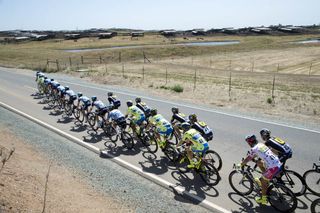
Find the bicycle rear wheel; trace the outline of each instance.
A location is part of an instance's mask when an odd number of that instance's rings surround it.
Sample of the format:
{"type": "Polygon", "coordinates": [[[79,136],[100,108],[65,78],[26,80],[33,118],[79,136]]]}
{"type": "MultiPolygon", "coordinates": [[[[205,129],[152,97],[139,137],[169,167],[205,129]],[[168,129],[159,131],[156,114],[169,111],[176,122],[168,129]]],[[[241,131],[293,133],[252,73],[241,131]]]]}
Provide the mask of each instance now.
{"type": "Polygon", "coordinates": [[[294,171],[290,170],[284,170],[286,171],[282,173],[281,180],[285,185],[287,187],[297,196],[299,196],[303,195],[306,191],[306,184],[304,179],[301,175],[294,171]]]}
{"type": "Polygon", "coordinates": [[[121,134],[121,140],[124,145],[129,149],[132,149],[134,145],[133,139],[131,135],[128,132],[124,131],[121,134]]]}
{"type": "Polygon", "coordinates": [[[99,128],[96,124],[97,124],[97,118],[95,113],[90,112],[88,115],[88,122],[91,128],[95,131],[99,128]]]}
{"type": "Polygon", "coordinates": [[[158,143],[153,135],[148,132],[146,132],[142,140],[144,145],[145,145],[146,149],[147,147],[148,152],[152,153],[156,153],[158,149],[158,143]]]}
{"type": "Polygon", "coordinates": [[[229,175],[229,179],[228,177],[229,183],[232,188],[236,193],[244,196],[247,195],[251,194],[254,188],[253,186],[253,182],[240,171],[236,170],[233,170],[229,175]]]}
{"type": "Polygon", "coordinates": [[[200,176],[205,183],[210,186],[214,186],[218,184],[220,180],[221,179],[218,171],[214,165],[210,163],[204,162],[202,162],[202,164],[198,171],[200,175],[200,176]]]}
{"type": "Polygon", "coordinates": [[[280,184],[273,184],[272,186],[271,184],[267,190],[267,194],[268,200],[271,206],[277,210],[281,212],[292,212],[296,209],[297,205],[297,201],[296,197],[292,191],[285,186],[280,184]]]}
{"type": "Polygon", "coordinates": [[[311,213],[319,213],[320,211],[320,198],[319,198],[314,201],[312,203],[310,207],[311,211],[311,213]]]}
{"type": "Polygon", "coordinates": [[[169,141],[165,142],[167,143],[165,149],[164,148],[164,153],[169,160],[173,162],[175,162],[177,160],[178,154],[174,147],[173,147],[174,145],[175,144],[169,141]]]}
{"type": "Polygon", "coordinates": [[[222,160],[218,153],[212,150],[208,150],[208,152],[207,150],[204,157],[206,160],[206,161],[211,163],[216,167],[218,171],[220,171],[222,167],[222,160]]]}
{"type": "Polygon", "coordinates": [[[316,195],[320,196],[320,172],[314,169],[310,170],[309,170],[304,173],[303,178],[305,179],[306,185],[309,191],[315,194],[316,195]]]}

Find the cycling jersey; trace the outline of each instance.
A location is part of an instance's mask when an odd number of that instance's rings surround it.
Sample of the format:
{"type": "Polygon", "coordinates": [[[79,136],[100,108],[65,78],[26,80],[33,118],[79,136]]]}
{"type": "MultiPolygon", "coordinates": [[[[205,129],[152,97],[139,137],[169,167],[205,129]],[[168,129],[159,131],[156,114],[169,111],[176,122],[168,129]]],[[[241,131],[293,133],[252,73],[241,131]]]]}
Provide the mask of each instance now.
{"type": "Polygon", "coordinates": [[[211,128],[210,128],[203,122],[195,122],[195,123],[191,125],[191,128],[195,129],[199,132],[200,132],[203,137],[208,141],[212,140],[213,136],[213,132],[211,128]]]}
{"type": "Polygon", "coordinates": [[[61,96],[63,95],[65,91],[65,87],[61,85],[56,88],[59,92],[61,96]]]}
{"type": "Polygon", "coordinates": [[[173,130],[173,129],[171,125],[162,115],[158,114],[149,118],[149,122],[155,126],[156,127],[156,131],[161,135],[170,136],[173,130]]]}
{"type": "Polygon", "coordinates": [[[91,104],[93,105],[91,106],[94,106],[99,110],[106,108],[106,106],[102,101],[98,100],[97,100],[91,104]]]}
{"type": "Polygon", "coordinates": [[[121,105],[120,99],[119,101],[118,99],[117,101],[116,96],[109,96],[108,98],[109,104],[115,107],[116,109],[120,107],[121,105]]]}
{"type": "Polygon", "coordinates": [[[47,85],[51,82],[51,80],[47,78],[47,79],[44,80],[44,84],[47,85]]]}
{"type": "Polygon", "coordinates": [[[139,103],[137,103],[136,106],[143,111],[146,117],[149,117],[151,112],[151,110],[149,106],[147,105],[145,104],[147,103],[141,102],[139,103]]]}
{"type": "Polygon", "coordinates": [[[289,158],[293,157],[292,156],[292,151],[291,147],[287,144],[281,139],[276,137],[272,137],[266,141],[265,144],[265,145],[274,149],[279,152],[279,155],[278,155],[281,161],[282,162],[283,162],[289,158]]]}
{"type": "Polygon", "coordinates": [[[109,112],[108,116],[108,120],[110,119],[114,121],[117,121],[119,119],[124,118],[124,116],[120,110],[116,109],[112,110],[111,112],[109,112]]]}
{"type": "Polygon", "coordinates": [[[207,142],[197,130],[190,128],[192,129],[190,129],[184,133],[182,140],[183,141],[189,140],[192,144],[191,149],[193,152],[205,154],[205,153],[209,148],[209,146],[207,142]]]}
{"type": "Polygon", "coordinates": [[[273,168],[278,167],[280,168],[282,164],[281,163],[278,158],[266,145],[262,143],[259,143],[252,147],[249,153],[249,155],[251,158],[258,157],[263,160],[265,166],[267,170],[273,168]]]}
{"type": "Polygon", "coordinates": [[[185,114],[181,113],[176,113],[172,115],[171,122],[172,123],[176,120],[181,123],[188,122],[188,119],[185,114]]]}
{"type": "Polygon", "coordinates": [[[51,81],[51,84],[52,88],[55,88],[53,89],[57,88],[59,83],[56,81],[51,81]]]}
{"type": "Polygon", "coordinates": [[[84,107],[85,108],[86,108],[91,104],[91,100],[86,96],[82,96],[79,98],[80,104],[81,102],[84,107]]]}
{"type": "Polygon", "coordinates": [[[39,84],[43,84],[45,79],[44,80],[44,76],[39,77],[41,76],[39,76],[37,80],[38,85],[39,84]]]}
{"type": "Polygon", "coordinates": [[[138,125],[140,125],[145,119],[145,115],[142,110],[138,108],[139,107],[132,105],[134,106],[128,107],[127,114],[127,115],[131,117],[133,122],[138,125]]]}

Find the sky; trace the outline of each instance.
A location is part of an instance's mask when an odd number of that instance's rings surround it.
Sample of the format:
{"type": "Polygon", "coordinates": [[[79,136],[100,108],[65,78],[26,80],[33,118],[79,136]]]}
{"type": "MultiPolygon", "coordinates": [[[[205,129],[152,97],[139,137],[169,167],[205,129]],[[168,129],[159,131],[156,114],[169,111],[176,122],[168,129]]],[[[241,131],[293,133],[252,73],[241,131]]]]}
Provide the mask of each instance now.
{"type": "Polygon", "coordinates": [[[21,29],[22,30],[81,30],[93,28],[124,28],[148,30],[174,29],[181,30],[200,28],[208,29],[217,28],[232,27],[236,28],[253,26],[288,25],[307,25],[320,24],[320,0],[0,0],[0,31],[21,29]]]}

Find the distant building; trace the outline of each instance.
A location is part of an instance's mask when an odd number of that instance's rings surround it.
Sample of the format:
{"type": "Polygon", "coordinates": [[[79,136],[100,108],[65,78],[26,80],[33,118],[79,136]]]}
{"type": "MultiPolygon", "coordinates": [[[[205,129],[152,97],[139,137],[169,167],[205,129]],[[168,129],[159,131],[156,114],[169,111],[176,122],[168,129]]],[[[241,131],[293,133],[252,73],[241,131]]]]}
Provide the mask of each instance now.
{"type": "Polygon", "coordinates": [[[159,32],[161,33],[161,34],[166,37],[172,37],[176,36],[176,33],[178,33],[174,30],[164,30],[159,32]]]}
{"type": "Polygon", "coordinates": [[[263,27],[258,27],[256,28],[251,28],[250,31],[256,33],[263,34],[267,34],[273,30],[271,28],[263,27]]]}
{"type": "Polygon", "coordinates": [[[144,32],[132,32],[130,33],[131,37],[143,37],[144,36],[144,32]]]}
{"type": "Polygon", "coordinates": [[[101,39],[106,39],[113,38],[111,37],[117,36],[117,32],[106,32],[104,33],[98,33],[98,38],[101,39]]]}
{"type": "Polygon", "coordinates": [[[79,34],[64,34],[64,37],[66,40],[79,39],[81,38],[81,35],[79,34]]]}
{"type": "Polygon", "coordinates": [[[192,35],[197,36],[202,36],[206,34],[206,31],[203,29],[196,29],[192,30],[192,35]]]}
{"type": "Polygon", "coordinates": [[[305,31],[303,30],[305,29],[301,27],[291,26],[286,26],[284,27],[279,27],[278,30],[283,32],[290,33],[297,33],[305,31]]]}

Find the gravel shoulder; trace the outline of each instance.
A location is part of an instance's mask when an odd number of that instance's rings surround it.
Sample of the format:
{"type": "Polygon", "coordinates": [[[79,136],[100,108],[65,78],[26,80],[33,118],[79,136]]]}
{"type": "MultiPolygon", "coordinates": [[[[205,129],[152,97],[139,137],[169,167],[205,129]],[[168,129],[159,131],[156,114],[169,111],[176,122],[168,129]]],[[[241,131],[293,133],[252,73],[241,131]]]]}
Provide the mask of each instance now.
{"type": "Polygon", "coordinates": [[[0,108],[0,134],[3,135],[0,140],[0,145],[9,149],[15,146],[15,151],[0,174],[0,197],[0,204],[10,212],[24,212],[32,209],[36,212],[40,212],[43,206],[44,191],[46,175],[51,162],[51,167],[48,181],[46,209],[50,212],[162,212],[206,212],[207,210],[133,173],[106,159],[102,159],[89,151],[31,122],[12,113],[0,108]]]}

